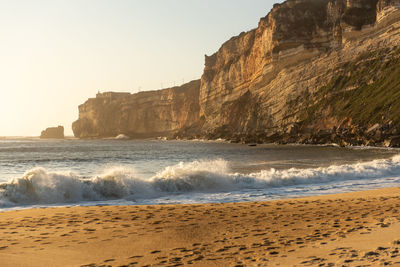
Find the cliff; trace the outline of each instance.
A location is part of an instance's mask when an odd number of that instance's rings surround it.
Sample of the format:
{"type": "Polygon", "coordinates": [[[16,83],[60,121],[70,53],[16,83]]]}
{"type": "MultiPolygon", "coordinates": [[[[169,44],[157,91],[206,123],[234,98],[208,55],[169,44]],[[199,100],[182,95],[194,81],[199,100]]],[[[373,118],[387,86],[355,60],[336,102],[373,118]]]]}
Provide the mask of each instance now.
{"type": "Polygon", "coordinates": [[[64,137],[64,128],[63,126],[60,126],[56,127],[50,127],[41,132],[41,134],[40,138],[45,139],[63,139],[64,137]]]}
{"type": "Polygon", "coordinates": [[[198,120],[200,110],[198,100],[200,85],[200,81],[196,80],[180,86],[156,91],[148,91],[135,94],[106,92],[88,100],[83,104],[79,106],[79,119],[73,123],[72,128],[75,136],[81,138],[115,137],[121,134],[134,138],[142,138],[164,136],[169,136],[180,129],[190,126],[193,122],[198,120]]]}
{"type": "Polygon", "coordinates": [[[183,86],[178,93],[171,93],[178,88],[137,94],[108,101],[98,98],[90,100],[80,107],[80,119],[74,123],[74,134],[79,137],[99,137],[125,133],[137,136],[167,135],[182,138],[226,138],[234,141],[253,142],[284,142],[319,143],[336,142],[344,145],[361,144],[380,144],[395,145],[400,134],[400,107],[399,103],[400,67],[400,0],[289,0],[281,4],[276,4],[268,15],[261,19],[257,28],[230,39],[214,54],[205,58],[205,68],[200,82],[183,86]],[[162,98],[165,94],[171,97],[167,102],[162,98]]]}

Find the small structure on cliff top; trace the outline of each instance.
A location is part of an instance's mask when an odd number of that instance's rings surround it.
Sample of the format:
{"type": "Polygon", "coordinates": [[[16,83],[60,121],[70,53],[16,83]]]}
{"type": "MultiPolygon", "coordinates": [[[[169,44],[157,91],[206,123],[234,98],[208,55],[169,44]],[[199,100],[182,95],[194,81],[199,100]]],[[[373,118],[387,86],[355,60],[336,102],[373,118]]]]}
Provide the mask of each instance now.
{"type": "Polygon", "coordinates": [[[97,94],[96,93],[96,98],[101,98],[116,99],[126,97],[132,95],[128,92],[107,92],[101,93],[99,90],[97,94]]]}
{"type": "Polygon", "coordinates": [[[40,138],[45,139],[64,139],[64,128],[63,126],[60,126],[56,127],[50,127],[45,130],[41,132],[41,134],[40,138]]]}

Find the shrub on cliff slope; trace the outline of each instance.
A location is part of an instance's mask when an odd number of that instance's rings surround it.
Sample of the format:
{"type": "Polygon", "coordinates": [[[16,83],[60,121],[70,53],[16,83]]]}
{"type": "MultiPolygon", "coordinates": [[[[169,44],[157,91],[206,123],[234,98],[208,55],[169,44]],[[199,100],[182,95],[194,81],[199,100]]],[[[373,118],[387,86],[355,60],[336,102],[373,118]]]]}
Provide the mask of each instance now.
{"type": "Polygon", "coordinates": [[[355,124],[366,125],[381,122],[400,124],[400,48],[395,48],[390,51],[390,49],[383,49],[373,54],[365,53],[354,60],[343,65],[339,74],[335,75],[327,85],[321,88],[314,94],[312,99],[308,100],[307,107],[302,113],[303,122],[308,123],[312,121],[318,121],[322,115],[323,110],[331,110],[331,116],[340,119],[347,118],[351,118],[355,124]]]}

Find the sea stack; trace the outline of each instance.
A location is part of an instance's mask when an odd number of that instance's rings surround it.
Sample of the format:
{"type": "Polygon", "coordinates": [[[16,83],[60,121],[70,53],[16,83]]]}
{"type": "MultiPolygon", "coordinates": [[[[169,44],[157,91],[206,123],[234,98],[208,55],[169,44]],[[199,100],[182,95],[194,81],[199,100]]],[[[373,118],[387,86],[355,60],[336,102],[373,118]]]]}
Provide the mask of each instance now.
{"type": "Polygon", "coordinates": [[[40,138],[45,139],[64,139],[64,128],[63,126],[60,126],[56,127],[50,127],[45,130],[41,132],[41,134],[40,138]]]}

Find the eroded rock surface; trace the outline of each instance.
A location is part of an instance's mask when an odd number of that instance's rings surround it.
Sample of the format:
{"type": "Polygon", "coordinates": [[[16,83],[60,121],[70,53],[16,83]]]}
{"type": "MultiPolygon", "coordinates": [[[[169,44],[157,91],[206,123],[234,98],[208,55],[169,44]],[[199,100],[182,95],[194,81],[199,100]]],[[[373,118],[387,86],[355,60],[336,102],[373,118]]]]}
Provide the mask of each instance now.
{"type": "Polygon", "coordinates": [[[230,39],[214,54],[205,58],[205,68],[201,79],[179,87],[130,95],[100,95],[80,106],[80,118],[73,126],[76,137],[97,137],[114,136],[121,133],[134,137],[166,136],[184,138],[223,138],[239,142],[262,142],[337,143],[341,145],[385,145],[397,144],[396,138],[400,133],[400,95],[398,91],[400,84],[400,0],[290,0],[280,4],[276,4],[268,15],[261,19],[257,28],[230,39]],[[375,125],[375,129],[367,131],[375,125]]]}

